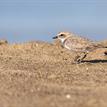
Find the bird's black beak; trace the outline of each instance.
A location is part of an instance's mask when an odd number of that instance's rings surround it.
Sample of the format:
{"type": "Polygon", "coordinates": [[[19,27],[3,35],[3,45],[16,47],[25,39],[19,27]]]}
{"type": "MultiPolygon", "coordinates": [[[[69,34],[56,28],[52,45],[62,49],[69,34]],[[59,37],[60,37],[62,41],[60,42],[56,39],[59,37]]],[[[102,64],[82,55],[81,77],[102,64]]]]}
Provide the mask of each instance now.
{"type": "Polygon", "coordinates": [[[55,36],[54,38],[53,36],[53,39],[57,39],[58,37],[59,36],[55,36]]]}

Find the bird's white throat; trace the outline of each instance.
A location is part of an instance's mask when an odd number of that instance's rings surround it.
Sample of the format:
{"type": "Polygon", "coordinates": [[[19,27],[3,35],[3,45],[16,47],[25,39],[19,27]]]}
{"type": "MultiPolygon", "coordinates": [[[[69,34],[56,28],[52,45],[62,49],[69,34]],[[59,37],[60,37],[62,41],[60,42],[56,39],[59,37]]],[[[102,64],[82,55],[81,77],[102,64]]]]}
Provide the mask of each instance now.
{"type": "Polygon", "coordinates": [[[64,42],[66,38],[59,38],[63,44],[63,42],[64,42]]]}

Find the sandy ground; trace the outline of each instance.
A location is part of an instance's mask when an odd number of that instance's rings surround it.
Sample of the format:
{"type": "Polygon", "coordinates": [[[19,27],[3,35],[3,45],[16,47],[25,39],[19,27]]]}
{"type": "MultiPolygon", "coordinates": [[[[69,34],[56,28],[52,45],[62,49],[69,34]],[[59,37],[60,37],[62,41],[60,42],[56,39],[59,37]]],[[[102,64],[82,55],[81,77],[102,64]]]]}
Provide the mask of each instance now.
{"type": "MultiPolygon", "coordinates": [[[[86,61],[80,64],[73,64],[72,62],[76,55],[76,53],[70,52],[64,49],[63,49],[59,46],[47,43],[41,42],[29,42],[29,43],[6,45],[0,45],[0,107],[107,107],[107,56],[103,56],[103,51],[104,53],[105,49],[96,50],[88,55],[86,59],[85,58],[86,61]]],[[[107,45],[105,41],[103,45],[107,45]]]]}

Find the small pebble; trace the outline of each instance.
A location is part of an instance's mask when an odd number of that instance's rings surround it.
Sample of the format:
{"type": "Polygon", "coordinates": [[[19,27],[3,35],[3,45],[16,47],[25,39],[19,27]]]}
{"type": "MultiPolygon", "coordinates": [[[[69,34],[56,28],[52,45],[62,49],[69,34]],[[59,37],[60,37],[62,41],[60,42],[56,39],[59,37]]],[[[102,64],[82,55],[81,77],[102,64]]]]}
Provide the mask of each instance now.
{"type": "Polygon", "coordinates": [[[40,45],[36,43],[36,47],[38,47],[40,45]]]}
{"type": "Polygon", "coordinates": [[[66,96],[67,99],[70,99],[71,97],[70,93],[69,95],[68,93],[66,96]]]}
{"type": "Polygon", "coordinates": [[[89,68],[86,68],[86,70],[89,70],[89,68]]]}

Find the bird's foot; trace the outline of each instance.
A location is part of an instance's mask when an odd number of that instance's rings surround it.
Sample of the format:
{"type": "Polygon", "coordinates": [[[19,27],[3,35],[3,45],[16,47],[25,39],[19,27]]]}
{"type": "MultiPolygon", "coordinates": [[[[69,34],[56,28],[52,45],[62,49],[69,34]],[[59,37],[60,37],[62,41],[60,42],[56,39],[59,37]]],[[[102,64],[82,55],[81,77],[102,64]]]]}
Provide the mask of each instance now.
{"type": "Polygon", "coordinates": [[[82,60],[81,56],[76,56],[73,63],[76,64],[78,64],[82,62],[82,60]]]}
{"type": "Polygon", "coordinates": [[[77,64],[82,63],[83,59],[87,56],[87,54],[83,54],[81,55],[77,55],[74,60],[75,63],[77,64]]]}

